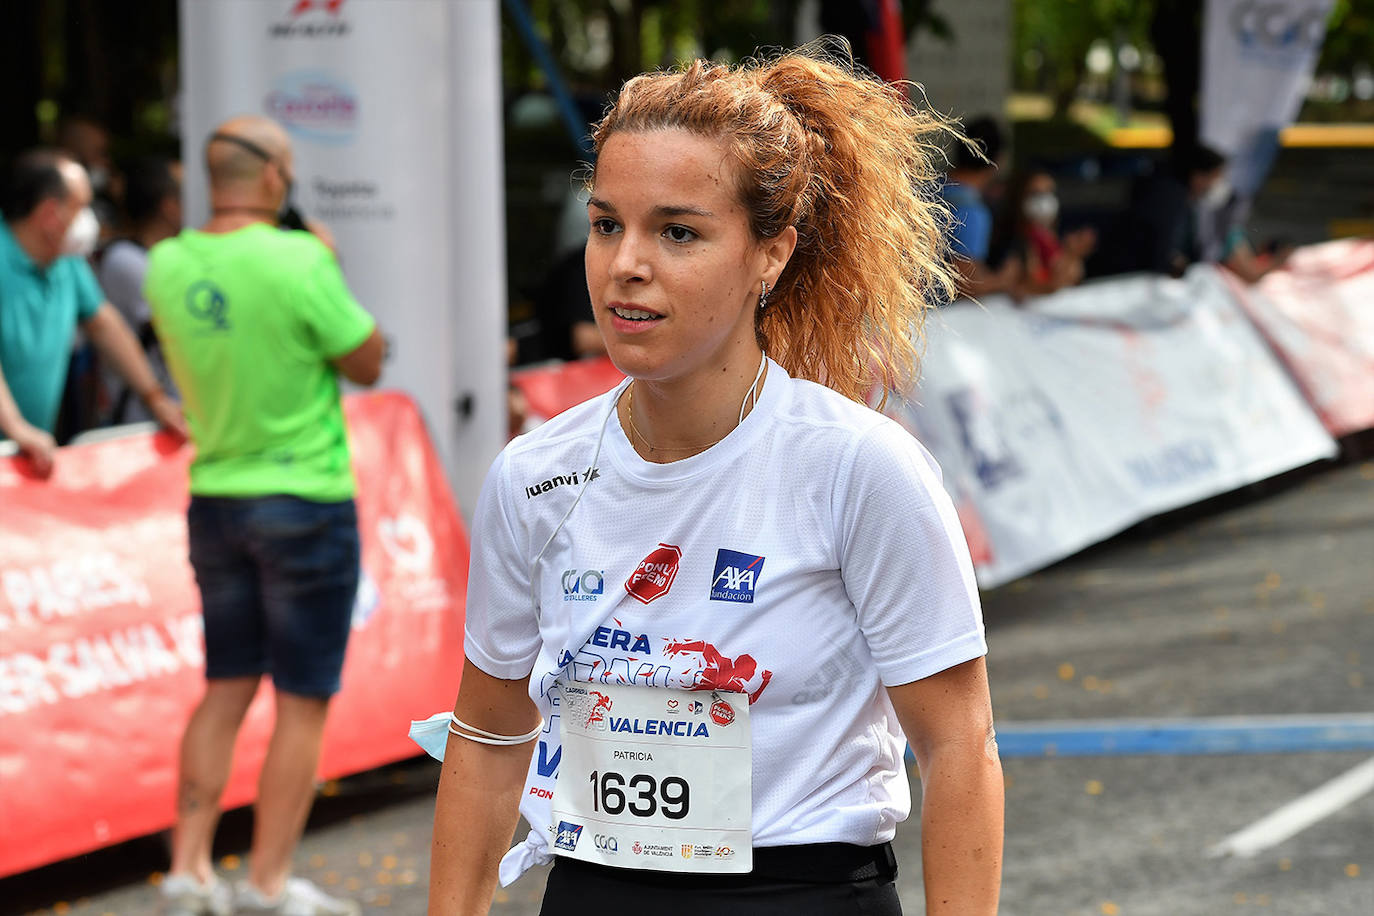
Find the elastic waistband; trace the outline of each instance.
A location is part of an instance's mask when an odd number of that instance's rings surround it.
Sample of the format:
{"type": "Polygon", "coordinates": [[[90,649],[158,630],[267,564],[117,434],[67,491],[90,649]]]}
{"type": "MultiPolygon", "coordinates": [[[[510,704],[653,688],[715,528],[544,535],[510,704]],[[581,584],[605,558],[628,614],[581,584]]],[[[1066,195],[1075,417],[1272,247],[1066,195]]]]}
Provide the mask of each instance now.
{"type": "Polygon", "coordinates": [[[772,847],[756,847],[753,851],[753,875],[812,883],[846,883],[876,878],[891,879],[897,875],[897,861],[891,843],[868,846],[840,843],[822,843],[772,847]]]}
{"type": "Polygon", "coordinates": [[[624,881],[659,886],[730,886],[753,883],[761,879],[799,883],[830,884],[851,883],[876,879],[891,880],[897,875],[897,862],[891,843],[868,846],[840,843],[821,843],[771,847],[754,847],[753,852],[753,870],[747,874],[716,874],[669,872],[601,865],[561,856],[554,857],[558,866],[574,870],[587,870],[624,881]]]}

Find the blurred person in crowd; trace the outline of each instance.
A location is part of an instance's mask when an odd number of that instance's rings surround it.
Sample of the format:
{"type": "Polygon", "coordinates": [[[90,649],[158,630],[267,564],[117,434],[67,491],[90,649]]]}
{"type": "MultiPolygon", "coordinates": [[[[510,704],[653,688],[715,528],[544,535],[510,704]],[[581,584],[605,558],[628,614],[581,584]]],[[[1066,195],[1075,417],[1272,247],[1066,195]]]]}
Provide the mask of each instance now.
{"type": "Polygon", "coordinates": [[[1058,230],[1060,203],[1054,178],[1044,169],[1033,169],[1019,174],[1012,180],[994,231],[990,257],[994,263],[1016,262],[1022,268],[1018,288],[1022,296],[1044,295],[1081,282],[1084,276],[1084,261],[1096,246],[1096,232],[1087,226],[1061,235],[1058,230]]]}
{"type": "Polygon", "coordinates": [[[997,271],[989,268],[988,257],[994,219],[985,197],[998,169],[1003,146],[1002,131],[992,117],[981,117],[969,122],[965,132],[969,143],[956,145],[950,170],[940,192],[951,211],[952,253],[960,275],[959,291],[964,295],[973,297],[996,292],[1012,292],[1019,278],[1019,264],[1008,258],[997,271]]]}
{"type": "Polygon", "coordinates": [[[206,142],[212,218],[200,229],[187,229],[151,249],[144,290],[167,363],[184,397],[195,454],[190,470],[189,553],[201,595],[206,649],[206,690],[183,732],[171,868],[160,889],[172,914],[263,912],[287,914],[357,914],[355,902],[333,898],[305,879],[291,876],[291,861],[313,800],[314,783],[329,700],[338,690],[359,574],[359,541],[351,464],[337,376],[368,386],[380,376],[385,346],[375,321],[351,296],[333,252],[311,232],[279,228],[293,178],[293,153],[284,129],[266,118],[246,116],[222,123],[206,142]],[[211,850],[238,729],[264,675],[272,677],[276,722],[259,778],[250,866],[246,879],[234,892],[213,873],[211,850]]]}
{"type": "Polygon", "coordinates": [[[84,114],[76,114],[63,118],[58,127],[57,146],[87,170],[92,190],[91,207],[99,222],[101,230],[101,242],[108,241],[116,230],[118,218],[117,201],[121,198],[123,191],[122,179],[112,159],[110,149],[111,144],[109,131],[99,120],[84,114]]]}
{"type": "Polygon", "coordinates": [[[587,285],[584,265],[586,244],[581,245],[560,256],[552,266],[534,299],[535,313],[540,323],[545,352],[542,358],[567,360],[606,354],[605,340],[596,325],[587,285]]]}
{"type": "Polygon", "coordinates": [[[52,473],[57,446],[52,434],[70,359],[73,333],[78,326],[158,422],[178,435],[186,433],[180,407],[160,385],[135,336],[114,306],[106,301],[85,259],[93,251],[98,233],[97,220],[90,208],[92,192],[85,169],[70,157],[55,150],[39,149],[21,154],[14,162],[0,232],[0,435],[13,439],[41,477],[52,473]]]}
{"type": "Polygon", "coordinates": [[[1205,145],[1195,145],[1179,153],[1171,169],[1142,178],[1133,185],[1130,204],[1119,234],[1114,241],[1110,265],[1113,272],[1146,271],[1181,276],[1190,264],[1201,262],[1222,264],[1246,281],[1253,282],[1284,263],[1288,251],[1279,249],[1271,256],[1259,257],[1251,247],[1243,230],[1248,205],[1233,190],[1226,178],[1227,158],[1205,145]]]}
{"type": "MultiPolygon", "coordinates": [[[[150,311],[142,293],[149,251],[157,242],[176,234],[182,229],[181,164],[166,157],[147,157],[133,162],[126,171],[124,203],[124,233],[104,249],[99,256],[97,276],[108,299],[135,332],[162,386],[171,392],[174,388],[152,329],[150,311]]],[[[147,411],[137,402],[130,387],[107,367],[101,372],[107,406],[106,421],[114,425],[150,419],[147,411]]]]}

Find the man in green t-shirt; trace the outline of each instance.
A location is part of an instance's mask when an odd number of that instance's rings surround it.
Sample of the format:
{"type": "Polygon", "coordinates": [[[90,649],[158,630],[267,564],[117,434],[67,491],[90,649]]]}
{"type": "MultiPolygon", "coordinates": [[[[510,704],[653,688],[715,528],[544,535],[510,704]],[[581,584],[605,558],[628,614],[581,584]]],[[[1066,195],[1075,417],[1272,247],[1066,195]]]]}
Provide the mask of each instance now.
{"type": "Polygon", "coordinates": [[[289,875],[291,859],[308,815],[329,698],[337,691],[359,575],[359,548],[351,464],[337,376],[368,386],[380,375],[384,344],[374,321],[350,295],[333,252],[316,235],[277,227],[292,184],[292,152],[286,133],[270,119],[243,116],[223,123],[206,145],[212,215],[208,224],[157,244],[150,252],[144,291],[168,367],[182,395],[195,455],[190,472],[189,547],[204,610],[207,688],[182,737],[178,811],[169,876],[160,886],[173,914],[227,914],[232,903],[246,911],[327,914],[357,913],[357,904],[327,896],[312,883],[289,875]],[[276,697],[276,724],[260,776],[249,876],[232,895],[212,871],[212,843],[237,731],[263,675],[271,675],[276,697]]]}

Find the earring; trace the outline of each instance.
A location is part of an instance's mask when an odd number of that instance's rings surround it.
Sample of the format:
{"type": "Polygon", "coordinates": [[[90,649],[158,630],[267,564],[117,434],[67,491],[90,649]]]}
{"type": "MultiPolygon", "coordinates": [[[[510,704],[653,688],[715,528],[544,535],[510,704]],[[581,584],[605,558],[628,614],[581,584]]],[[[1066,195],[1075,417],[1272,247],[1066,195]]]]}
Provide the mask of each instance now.
{"type": "Polygon", "coordinates": [[[769,289],[766,281],[761,280],[761,293],[758,302],[758,308],[761,310],[766,309],[768,302],[769,289]]]}

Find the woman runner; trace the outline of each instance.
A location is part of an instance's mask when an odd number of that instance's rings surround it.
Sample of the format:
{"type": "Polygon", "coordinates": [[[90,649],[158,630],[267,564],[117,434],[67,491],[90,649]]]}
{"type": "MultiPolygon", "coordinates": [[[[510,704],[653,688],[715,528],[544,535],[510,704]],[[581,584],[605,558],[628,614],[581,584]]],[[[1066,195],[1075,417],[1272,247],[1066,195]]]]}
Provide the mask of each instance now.
{"type": "Polygon", "coordinates": [[[634,912],[699,916],[900,913],[890,841],[911,807],[902,751],[909,740],[922,776],[921,835],[927,914],[993,914],[997,908],[1002,846],[1003,781],[993,733],[981,612],[968,551],[934,461],[907,432],[863,403],[873,386],[899,391],[913,376],[923,311],[938,297],[952,298],[941,209],[934,196],[939,118],[911,106],[901,91],[804,50],[733,68],[705,62],[629,80],[596,130],[585,271],[597,322],[625,383],[511,442],[491,467],[474,514],[465,658],[436,805],[429,913],[487,913],[495,886],[552,859],[542,913],[634,912]],[[527,840],[506,852],[520,809],[533,828],[527,840]]]}

